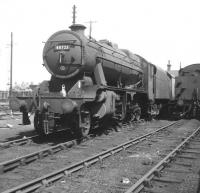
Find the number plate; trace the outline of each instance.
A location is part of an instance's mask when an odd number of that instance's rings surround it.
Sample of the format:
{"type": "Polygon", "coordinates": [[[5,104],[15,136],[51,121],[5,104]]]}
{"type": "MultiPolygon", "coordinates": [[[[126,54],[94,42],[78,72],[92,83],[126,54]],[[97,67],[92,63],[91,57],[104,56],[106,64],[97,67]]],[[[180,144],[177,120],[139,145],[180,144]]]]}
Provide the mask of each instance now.
{"type": "Polygon", "coordinates": [[[58,44],[60,45],[56,45],[54,49],[56,51],[69,51],[69,45],[63,44],[58,44]]]}

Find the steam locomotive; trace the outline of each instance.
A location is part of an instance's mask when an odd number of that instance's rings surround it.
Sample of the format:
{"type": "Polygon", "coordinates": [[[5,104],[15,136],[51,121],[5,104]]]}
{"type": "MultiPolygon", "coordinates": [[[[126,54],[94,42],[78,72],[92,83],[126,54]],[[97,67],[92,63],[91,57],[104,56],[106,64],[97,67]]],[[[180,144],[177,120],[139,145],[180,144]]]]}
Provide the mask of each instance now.
{"type": "Polygon", "coordinates": [[[89,132],[97,127],[101,124],[107,124],[112,120],[118,122],[138,120],[142,117],[149,118],[160,114],[161,110],[174,98],[174,78],[168,73],[138,55],[132,53],[128,50],[123,49],[119,49],[117,45],[107,40],[103,40],[97,41],[92,38],[87,38],[84,34],[85,26],[80,24],[72,24],[69,30],[58,31],[49,38],[45,44],[43,51],[43,57],[44,65],[51,75],[51,79],[41,83],[32,98],[20,98],[24,101],[21,106],[24,112],[28,112],[34,105],[36,110],[34,117],[34,127],[39,134],[47,135],[60,129],[69,129],[79,137],[88,135],[89,132]]]}
{"type": "Polygon", "coordinates": [[[179,74],[176,78],[175,89],[175,100],[171,101],[169,104],[169,112],[174,116],[172,117],[181,118],[195,118],[199,119],[200,117],[200,97],[199,93],[200,89],[200,64],[193,64],[185,67],[179,70],[179,74]]]}

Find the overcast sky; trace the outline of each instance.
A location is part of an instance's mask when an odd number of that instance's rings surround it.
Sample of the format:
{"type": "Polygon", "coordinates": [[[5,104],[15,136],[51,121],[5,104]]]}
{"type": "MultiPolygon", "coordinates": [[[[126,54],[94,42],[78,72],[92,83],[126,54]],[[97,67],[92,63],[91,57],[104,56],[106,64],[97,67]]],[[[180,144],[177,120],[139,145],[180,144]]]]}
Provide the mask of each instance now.
{"type": "MultiPolygon", "coordinates": [[[[72,7],[75,3],[77,7],[77,23],[81,23],[89,27],[87,22],[90,20],[97,21],[93,24],[92,35],[96,40],[107,39],[118,44],[119,48],[124,48],[142,56],[152,63],[157,65],[166,70],[167,61],[171,59],[172,69],[179,69],[180,61],[183,67],[190,64],[200,62],[200,0],[122,0],[40,0],[0,0],[0,90],[8,88],[10,59],[10,33],[13,32],[14,43],[13,52],[13,82],[32,82],[36,84],[44,80],[48,80],[50,75],[42,65],[42,52],[45,41],[54,33],[59,30],[68,29],[72,22],[72,7]]],[[[88,29],[85,34],[88,35],[88,29]]]]}

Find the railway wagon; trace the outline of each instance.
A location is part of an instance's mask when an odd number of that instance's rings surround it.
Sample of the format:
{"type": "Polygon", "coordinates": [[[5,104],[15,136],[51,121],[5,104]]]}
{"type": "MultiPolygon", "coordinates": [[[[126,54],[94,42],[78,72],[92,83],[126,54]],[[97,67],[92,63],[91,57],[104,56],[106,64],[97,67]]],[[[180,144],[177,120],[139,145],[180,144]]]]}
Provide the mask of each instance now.
{"type": "Polygon", "coordinates": [[[150,117],[158,115],[162,106],[166,104],[171,98],[171,77],[165,72],[159,68],[145,60],[145,59],[126,50],[119,49],[117,45],[107,40],[103,40],[97,41],[84,35],[85,26],[78,24],[74,24],[69,28],[72,30],[65,30],[59,31],[52,35],[45,44],[43,52],[43,57],[44,65],[51,75],[51,80],[42,82],[35,92],[33,97],[21,97],[21,108],[26,114],[34,106],[36,110],[34,118],[34,125],[37,132],[44,135],[54,132],[60,129],[69,129],[78,136],[85,136],[93,129],[100,125],[104,125],[114,121],[118,123],[124,121],[139,120],[141,116],[146,117],[150,117]]]}
{"type": "Polygon", "coordinates": [[[181,69],[180,69],[178,77],[176,77],[175,92],[175,101],[176,103],[175,108],[172,109],[173,113],[174,114],[179,117],[196,118],[200,118],[200,102],[199,104],[200,98],[200,93],[199,95],[200,87],[200,64],[196,63],[198,64],[195,64],[189,65],[181,69]]]}

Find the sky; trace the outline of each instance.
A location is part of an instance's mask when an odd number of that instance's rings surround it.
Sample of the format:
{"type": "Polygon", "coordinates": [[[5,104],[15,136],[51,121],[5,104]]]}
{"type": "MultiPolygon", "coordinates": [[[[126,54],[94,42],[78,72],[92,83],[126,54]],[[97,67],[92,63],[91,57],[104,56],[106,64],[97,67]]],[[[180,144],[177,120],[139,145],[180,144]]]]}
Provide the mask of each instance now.
{"type": "Polygon", "coordinates": [[[169,59],[172,65],[172,70],[176,70],[180,68],[180,61],[182,67],[195,63],[200,63],[200,0],[122,0],[40,0],[0,0],[0,90],[5,90],[9,88],[10,68],[10,40],[11,32],[13,32],[13,83],[31,82],[37,84],[44,80],[49,80],[50,75],[43,65],[42,54],[44,44],[51,35],[57,31],[67,29],[72,23],[72,8],[74,4],[77,7],[76,22],[86,25],[87,29],[85,34],[89,35],[89,25],[87,22],[91,20],[95,22],[92,27],[92,37],[98,40],[105,39],[118,44],[119,48],[131,50],[130,51],[140,55],[150,62],[166,70],[169,59]]]}

